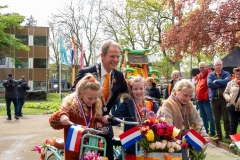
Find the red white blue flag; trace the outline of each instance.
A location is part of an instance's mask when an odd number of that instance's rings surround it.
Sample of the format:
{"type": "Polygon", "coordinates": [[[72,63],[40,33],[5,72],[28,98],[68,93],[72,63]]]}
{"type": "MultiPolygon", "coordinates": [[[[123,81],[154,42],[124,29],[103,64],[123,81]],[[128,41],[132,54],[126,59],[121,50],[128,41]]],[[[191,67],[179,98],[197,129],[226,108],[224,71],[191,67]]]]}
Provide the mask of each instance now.
{"type": "Polygon", "coordinates": [[[81,142],[82,134],[85,128],[85,126],[77,125],[78,124],[73,124],[70,128],[68,132],[67,138],[65,146],[66,150],[74,151],[75,152],[79,152],[80,150],[80,146],[81,142]]]}
{"type": "Polygon", "coordinates": [[[230,136],[233,141],[240,150],[240,133],[236,133],[238,134],[230,135],[230,136]]]}
{"type": "Polygon", "coordinates": [[[188,143],[192,145],[196,150],[201,151],[203,147],[206,142],[204,138],[198,133],[193,129],[190,129],[190,130],[185,137],[188,143]]]}
{"type": "Polygon", "coordinates": [[[120,139],[123,147],[125,149],[132,145],[133,144],[137,143],[136,142],[141,140],[142,138],[141,132],[140,131],[138,127],[139,126],[134,126],[136,127],[132,128],[129,130],[125,132],[120,135],[119,136],[120,139]]]}

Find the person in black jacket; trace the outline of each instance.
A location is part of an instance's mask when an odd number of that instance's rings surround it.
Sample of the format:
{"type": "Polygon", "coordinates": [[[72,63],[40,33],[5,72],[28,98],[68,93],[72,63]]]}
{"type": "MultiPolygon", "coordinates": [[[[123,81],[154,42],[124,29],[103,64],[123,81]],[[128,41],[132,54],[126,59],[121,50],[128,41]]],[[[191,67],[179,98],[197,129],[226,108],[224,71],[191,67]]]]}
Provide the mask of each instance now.
{"type": "Polygon", "coordinates": [[[156,83],[155,83],[153,78],[152,77],[148,77],[146,80],[147,88],[147,95],[157,100],[161,99],[160,98],[160,92],[158,88],[156,87],[156,83]]]}
{"type": "MultiPolygon", "coordinates": [[[[77,83],[83,78],[86,73],[90,73],[94,75],[99,82],[100,82],[103,87],[104,85],[105,80],[107,80],[107,75],[110,75],[108,87],[109,88],[107,97],[106,99],[104,93],[102,93],[101,98],[101,99],[103,103],[102,109],[103,111],[103,115],[108,115],[112,107],[118,99],[122,93],[128,92],[127,84],[122,72],[116,70],[116,68],[119,62],[121,53],[121,46],[117,43],[113,41],[109,40],[104,43],[101,49],[100,58],[101,56],[101,63],[84,68],[79,71],[73,86],[71,90],[74,91],[77,83]]],[[[107,142],[107,151],[106,156],[109,160],[113,160],[113,147],[112,143],[113,133],[112,128],[109,124],[109,128],[108,135],[103,135],[107,142]]],[[[104,92],[108,89],[103,88],[103,92],[104,92]]]]}
{"type": "Polygon", "coordinates": [[[8,79],[4,80],[3,85],[5,88],[5,97],[7,109],[7,116],[8,116],[7,120],[12,120],[11,115],[11,102],[13,102],[14,106],[15,114],[14,118],[18,120],[19,119],[18,117],[18,113],[17,96],[17,87],[18,81],[14,80],[12,74],[8,74],[7,78],[8,79]]]}
{"type": "Polygon", "coordinates": [[[23,116],[22,113],[23,115],[22,110],[22,106],[23,106],[25,102],[26,90],[29,90],[30,88],[30,87],[26,82],[26,77],[24,76],[22,76],[22,78],[18,80],[17,92],[18,98],[18,117],[22,117],[23,116]]]}

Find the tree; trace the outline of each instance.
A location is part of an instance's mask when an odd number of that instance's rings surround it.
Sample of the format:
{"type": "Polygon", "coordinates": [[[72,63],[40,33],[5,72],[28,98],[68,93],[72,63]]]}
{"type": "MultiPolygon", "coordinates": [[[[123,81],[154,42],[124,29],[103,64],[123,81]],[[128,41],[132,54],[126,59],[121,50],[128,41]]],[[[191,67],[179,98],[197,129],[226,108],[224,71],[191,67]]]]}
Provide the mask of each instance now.
{"type": "Polygon", "coordinates": [[[217,52],[228,52],[232,50],[234,46],[239,45],[240,41],[240,33],[239,35],[240,27],[240,2],[237,0],[230,0],[222,1],[218,4],[212,2],[216,1],[206,0],[208,1],[201,1],[198,7],[194,9],[189,11],[186,15],[179,19],[178,23],[172,26],[172,28],[163,34],[163,42],[162,47],[167,50],[175,49],[175,57],[184,56],[188,54],[198,57],[201,52],[205,53],[204,54],[213,58],[217,52]]]}
{"type": "Polygon", "coordinates": [[[37,20],[34,20],[34,17],[32,15],[28,18],[27,18],[26,22],[27,21],[25,25],[28,26],[36,26],[37,24],[37,20]]]}
{"type": "Polygon", "coordinates": [[[163,10],[163,6],[161,2],[155,0],[151,1],[131,0],[127,0],[125,4],[123,0],[112,4],[113,3],[106,4],[102,10],[103,12],[103,30],[109,38],[113,38],[125,47],[128,47],[132,49],[144,49],[148,48],[154,53],[160,49],[159,45],[161,42],[161,33],[168,23],[171,23],[171,16],[167,12],[163,10]]]}
{"type": "MultiPolygon", "coordinates": [[[[72,0],[71,3],[66,2],[63,9],[59,9],[59,13],[53,15],[55,18],[55,22],[62,26],[63,30],[63,32],[66,38],[68,37],[69,41],[69,43],[72,37],[76,38],[75,39],[75,41],[77,50],[81,50],[80,49],[82,45],[83,44],[85,54],[84,55],[85,63],[88,67],[90,64],[92,59],[95,59],[96,50],[94,48],[98,47],[100,40],[98,40],[100,34],[99,33],[99,29],[101,22],[101,17],[100,10],[101,0],[91,0],[85,1],[81,0],[83,1],[79,1],[75,4],[72,0]]],[[[70,43],[69,44],[69,48],[71,48],[71,43],[70,43]]]]}
{"type": "MultiPolygon", "coordinates": [[[[23,27],[19,24],[24,21],[24,16],[22,16],[17,13],[15,13],[1,14],[1,11],[0,14],[0,38],[0,51],[1,51],[10,56],[12,56],[12,54],[11,52],[15,50],[13,49],[20,50],[29,50],[29,48],[25,45],[21,43],[21,41],[10,34],[6,32],[7,29],[16,27],[17,28],[21,28],[23,27]]],[[[5,8],[9,7],[7,6],[0,6],[0,11],[5,8]]]]}

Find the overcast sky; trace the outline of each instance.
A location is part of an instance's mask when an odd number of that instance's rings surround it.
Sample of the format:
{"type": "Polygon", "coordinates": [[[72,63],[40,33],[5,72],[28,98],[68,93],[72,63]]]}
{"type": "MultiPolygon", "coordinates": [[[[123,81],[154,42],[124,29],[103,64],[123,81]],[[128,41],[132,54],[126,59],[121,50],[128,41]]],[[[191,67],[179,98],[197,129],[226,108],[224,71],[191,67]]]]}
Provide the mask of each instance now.
{"type": "Polygon", "coordinates": [[[4,5],[8,5],[9,7],[1,10],[1,13],[13,13],[11,12],[18,13],[28,18],[29,17],[32,15],[37,22],[37,26],[48,26],[46,20],[47,22],[47,18],[51,15],[51,13],[57,12],[56,11],[57,8],[61,8],[62,1],[60,0],[1,0],[1,6],[4,5]]]}

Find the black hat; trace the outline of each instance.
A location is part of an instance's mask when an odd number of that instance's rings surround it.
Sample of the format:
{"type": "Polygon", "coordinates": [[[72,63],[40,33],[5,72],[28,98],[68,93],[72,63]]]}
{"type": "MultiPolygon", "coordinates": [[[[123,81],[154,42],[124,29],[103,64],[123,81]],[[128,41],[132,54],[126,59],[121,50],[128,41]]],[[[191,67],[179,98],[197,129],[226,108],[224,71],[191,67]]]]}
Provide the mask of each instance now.
{"type": "Polygon", "coordinates": [[[12,74],[8,74],[8,77],[12,77],[12,74]]]}

